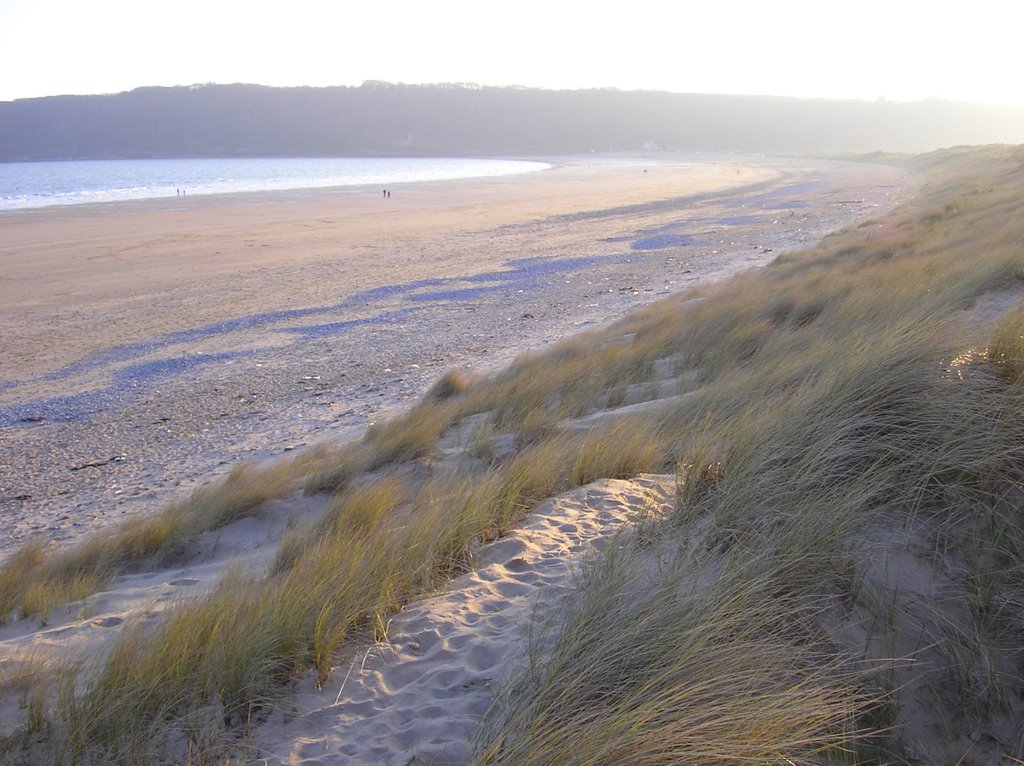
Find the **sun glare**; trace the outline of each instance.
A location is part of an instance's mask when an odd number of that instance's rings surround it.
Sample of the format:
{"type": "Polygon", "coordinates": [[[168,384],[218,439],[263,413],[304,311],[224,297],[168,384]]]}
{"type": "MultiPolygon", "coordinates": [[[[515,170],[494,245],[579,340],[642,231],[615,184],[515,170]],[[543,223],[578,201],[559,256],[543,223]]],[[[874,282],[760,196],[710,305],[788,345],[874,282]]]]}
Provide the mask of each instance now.
{"type": "Polygon", "coordinates": [[[358,84],[367,79],[414,83],[455,82],[552,88],[612,88],[894,100],[933,98],[1024,104],[1024,97],[1016,83],[1016,34],[1024,21],[1021,5],[982,0],[954,13],[933,4],[865,2],[845,7],[797,0],[770,4],[743,2],[670,4],[638,0],[618,14],[600,13],[590,3],[528,0],[504,9],[456,0],[428,4],[399,0],[386,4],[340,4],[315,0],[297,0],[285,6],[229,0],[213,4],[190,0],[164,6],[143,5],[125,0],[100,0],[87,4],[67,0],[11,1],[0,4],[0,69],[19,74],[0,83],[0,100],[67,93],[115,92],[144,85],[249,82],[280,86],[358,84]]]}

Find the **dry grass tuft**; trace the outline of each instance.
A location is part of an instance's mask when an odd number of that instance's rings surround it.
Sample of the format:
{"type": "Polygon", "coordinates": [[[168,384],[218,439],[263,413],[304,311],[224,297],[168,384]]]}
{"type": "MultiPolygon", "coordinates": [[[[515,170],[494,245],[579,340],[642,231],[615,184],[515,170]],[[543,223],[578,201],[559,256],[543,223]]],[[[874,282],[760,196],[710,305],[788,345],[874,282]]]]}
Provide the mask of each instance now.
{"type": "Polygon", "coordinates": [[[27,545],[0,569],[0,584],[4,585],[0,602],[0,622],[36,616],[43,618],[55,606],[84,598],[105,586],[118,574],[133,566],[153,566],[186,556],[191,541],[203,533],[221,528],[243,517],[256,514],[266,502],[288,496],[295,491],[297,479],[323,458],[320,453],[312,452],[298,460],[261,468],[246,463],[234,469],[224,481],[199,489],[187,500],[173,504],[153,517],[132,519],[114,528],[98,533],[76,548],[55,555],[38,544],[27,545]]]}
{"type": "Polygon", "coordinates": [[[406,462],[425,457],[434,449],[440,437],[457,419],[459,410],[447,402],[429,398],[398,419],[370,427],[361,442],[346,446],[316,471],[309,474],[304,482],[304,490],[307,494],[343,492],[357,476],[374,472],[388,465],[406,462]]]}
{"type": "Polygon", "coordinates": [[[466,393],[476,381],[478,377],[459,369],[452,369],[447,372],[435,383],[431,387],[424,396],[424,401],[444,401],[466,393]]]}

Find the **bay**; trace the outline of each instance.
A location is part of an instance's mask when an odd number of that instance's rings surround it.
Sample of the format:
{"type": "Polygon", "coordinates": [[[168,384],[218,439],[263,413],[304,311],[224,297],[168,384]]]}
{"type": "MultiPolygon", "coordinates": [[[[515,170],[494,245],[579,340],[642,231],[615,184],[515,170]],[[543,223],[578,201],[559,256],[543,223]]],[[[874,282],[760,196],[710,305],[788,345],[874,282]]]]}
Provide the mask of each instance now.
{"type": "Polygon", "coordinates": [[[515,174],[550,168],[547,163],[521,160],[458,158],[390,158],[278,158],[90,160],[13,163],[0,163],[0,211],[67,205],[152,199],[190,195],[204,195],[349,186],[384,186],[417,181],[433,181],[515,174]]]}

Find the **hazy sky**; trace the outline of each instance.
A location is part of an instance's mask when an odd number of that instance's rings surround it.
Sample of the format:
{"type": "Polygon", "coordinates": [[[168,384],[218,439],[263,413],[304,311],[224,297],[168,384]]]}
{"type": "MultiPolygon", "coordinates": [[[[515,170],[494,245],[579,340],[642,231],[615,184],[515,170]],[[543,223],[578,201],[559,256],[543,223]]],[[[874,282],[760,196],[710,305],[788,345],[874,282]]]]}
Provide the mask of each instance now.
{"type": "Polygon", "coordinates": [[[45,95],[117,92],[144,85],[245,82],[272,85],[355,85],[370,79],[409,83],[452,82],[568,88],[609,87],[659,90],[907,100],[935,97],[1024,105],[1019,38],[1024,27],[1024,2],[1017,0],[944,3],[897,0],[738,1],[706,0],[695,2],[518,0],[514,2],[445,0],[284,0],[0,0],[0,101],[45,95]]]}

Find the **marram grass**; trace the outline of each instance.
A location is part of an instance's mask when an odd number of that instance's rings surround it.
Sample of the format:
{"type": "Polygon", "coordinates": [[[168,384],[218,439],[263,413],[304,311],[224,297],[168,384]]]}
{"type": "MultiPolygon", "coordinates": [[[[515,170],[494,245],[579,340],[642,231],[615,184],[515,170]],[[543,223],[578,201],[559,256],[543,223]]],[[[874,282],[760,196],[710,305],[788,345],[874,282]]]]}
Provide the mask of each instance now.
{"type": "Polygon", "coordinates": [[[319,462],[319,453],[312,451],[298,460],[262,468],[245,463],[233,470],[226,479],[198,490],[186,501],[174,503],[152,517],[134,519],[94,535],[78,546],[56,555],[36,543],[30,543],[9,560],[0,571],[0,623],[39,615],[43,620],[52,607],[87,596],[105,586],[118,574],[134,566],[164,562],[186,556],[190,545],[200,534],[221,528],[243,517],[256,514],[267,501],[285,497],[294,491],[297,478],[319,462]]]}

